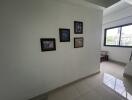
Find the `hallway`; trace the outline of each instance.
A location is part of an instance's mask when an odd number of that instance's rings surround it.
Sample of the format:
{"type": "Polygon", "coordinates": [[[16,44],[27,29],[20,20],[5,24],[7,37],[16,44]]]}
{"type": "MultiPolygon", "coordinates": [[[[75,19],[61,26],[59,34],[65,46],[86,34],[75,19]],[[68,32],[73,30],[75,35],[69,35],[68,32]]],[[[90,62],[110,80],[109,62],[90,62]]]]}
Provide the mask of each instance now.
{"type": "Polygon", "coordinates": [[[49,94],[48,100],[107,100],[105,99],[110,100],[132,100],[132,82],[130,80],[132,79],[127,79],[123,77],[123,73],[124,67],[125,66],[117,64],[110,62],[102,62],[101,65],[101,72],[98,74],[82,80],[70,85],[63,88],[57,90],[49,94]]]}

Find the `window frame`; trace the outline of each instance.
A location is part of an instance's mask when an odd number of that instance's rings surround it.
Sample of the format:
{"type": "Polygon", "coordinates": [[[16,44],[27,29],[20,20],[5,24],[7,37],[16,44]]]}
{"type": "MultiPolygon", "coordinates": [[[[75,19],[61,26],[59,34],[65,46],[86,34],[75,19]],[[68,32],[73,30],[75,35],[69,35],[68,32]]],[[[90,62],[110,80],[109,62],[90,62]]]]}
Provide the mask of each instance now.
{"type": "Polygon", "coordinates": [[[104,30],[104,46],[113,47],[119,47],[128,48],[132,48],[132,46],[122,46],[120,45],[121,41],[122,29],[122,27],[132,25],[132,23],[128,23],[130,24],[126,24],[112,27],[106,28],[104,30]],[[106,31],[110,29],[114,29],[115,28],[121,28],[120,31],[119,41],[119,45],[106,45],[106,35],[107,35],[106,31]]]}

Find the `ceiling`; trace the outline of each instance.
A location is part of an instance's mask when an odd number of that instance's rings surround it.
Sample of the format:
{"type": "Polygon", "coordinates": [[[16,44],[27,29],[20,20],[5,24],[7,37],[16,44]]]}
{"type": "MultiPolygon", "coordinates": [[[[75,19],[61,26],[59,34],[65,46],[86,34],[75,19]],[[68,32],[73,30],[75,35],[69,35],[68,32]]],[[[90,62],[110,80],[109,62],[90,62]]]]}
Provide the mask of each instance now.
{"type": "Polygon", "coordinates": [[[95,4],[106,8],[109,7],[114,4],[120,1],[121,0],[84,0],[90,2],[90,3],[94,3],[95,4]]]}
{"type": "Polygon", "coordinates": [[[129,3],[125,1],[127,0],[123,0],[121,1],[120,1],[107,8],[104,9],[103,14],[105,16],[106,16],[113,13],[119,12],[128,8],[132,7],[132,5],[129,3]]]}
{"type": "Polygon", "coordinates": [[[68,2],[73,4],[77,4],[88,7],[92,7],[98,9],[103,10],[103,14],[104,16],[115,13],[119,11],[123,10],[127,8],[132,7],[132,0],[59,0],[62,2],[68,2]]]}

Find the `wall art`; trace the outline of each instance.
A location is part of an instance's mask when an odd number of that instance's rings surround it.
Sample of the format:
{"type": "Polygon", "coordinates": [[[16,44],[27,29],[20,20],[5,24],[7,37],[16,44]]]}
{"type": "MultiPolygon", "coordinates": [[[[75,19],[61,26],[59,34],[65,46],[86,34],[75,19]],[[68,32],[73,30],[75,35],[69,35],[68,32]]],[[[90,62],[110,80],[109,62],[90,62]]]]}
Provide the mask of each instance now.
{"type": "Polygon", "coordinates": [[[83,34],[83,22],[78,21],[74,21],[74,33],[77,34],[83,34]]]}
{"type": "Polygon", "coordinates": [[[42,38],[40,39],[41,45],[41,50],[42,52],[47,51],[57,50],[56,49],[56,43],[55,38],[42,38]]]}
{"type": "Polygon", "coordinates": [[[60,28],[59,31],[60,38],[60,42],[70,42],[70,29],[68,29],[60,28]]]}
{"type": "Polygon", "coordinates": [[[83,47],[84,43],[84,41],[83,37],[78,37],[74,38],[74,48],[79,48],[83,47]]]}

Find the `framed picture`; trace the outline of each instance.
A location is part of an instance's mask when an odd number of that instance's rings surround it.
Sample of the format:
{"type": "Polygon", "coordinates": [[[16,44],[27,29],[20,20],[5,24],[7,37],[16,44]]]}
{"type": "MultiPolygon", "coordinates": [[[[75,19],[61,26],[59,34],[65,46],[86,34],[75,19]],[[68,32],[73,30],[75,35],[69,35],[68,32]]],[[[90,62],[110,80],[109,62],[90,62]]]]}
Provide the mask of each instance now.
{"type": "Polygon", "coordinates": [[[47,51],[57,50],[56,49],[56,43],[55,38],[42,38],[40,39],[41,45],[41,50],[42,52],[47,51]]]}
{"type": "Polygon", "coordinates": [[[83,22],[78,21],[74,21],[74,33],[77,34],[83,34],[83,22]]]}
{"type": "Polygon", "coordinates": [[[70,29],[68,29],[60,28],[59,31],[60,38],[60,42],[70,42],[70,29]]]}
{"type": "Polygon", "coordinates": [[[84,42],[83,37],[76,37],[78,38],[74,38],[74,48],[79,48],[83,47],[84,42]]]}

